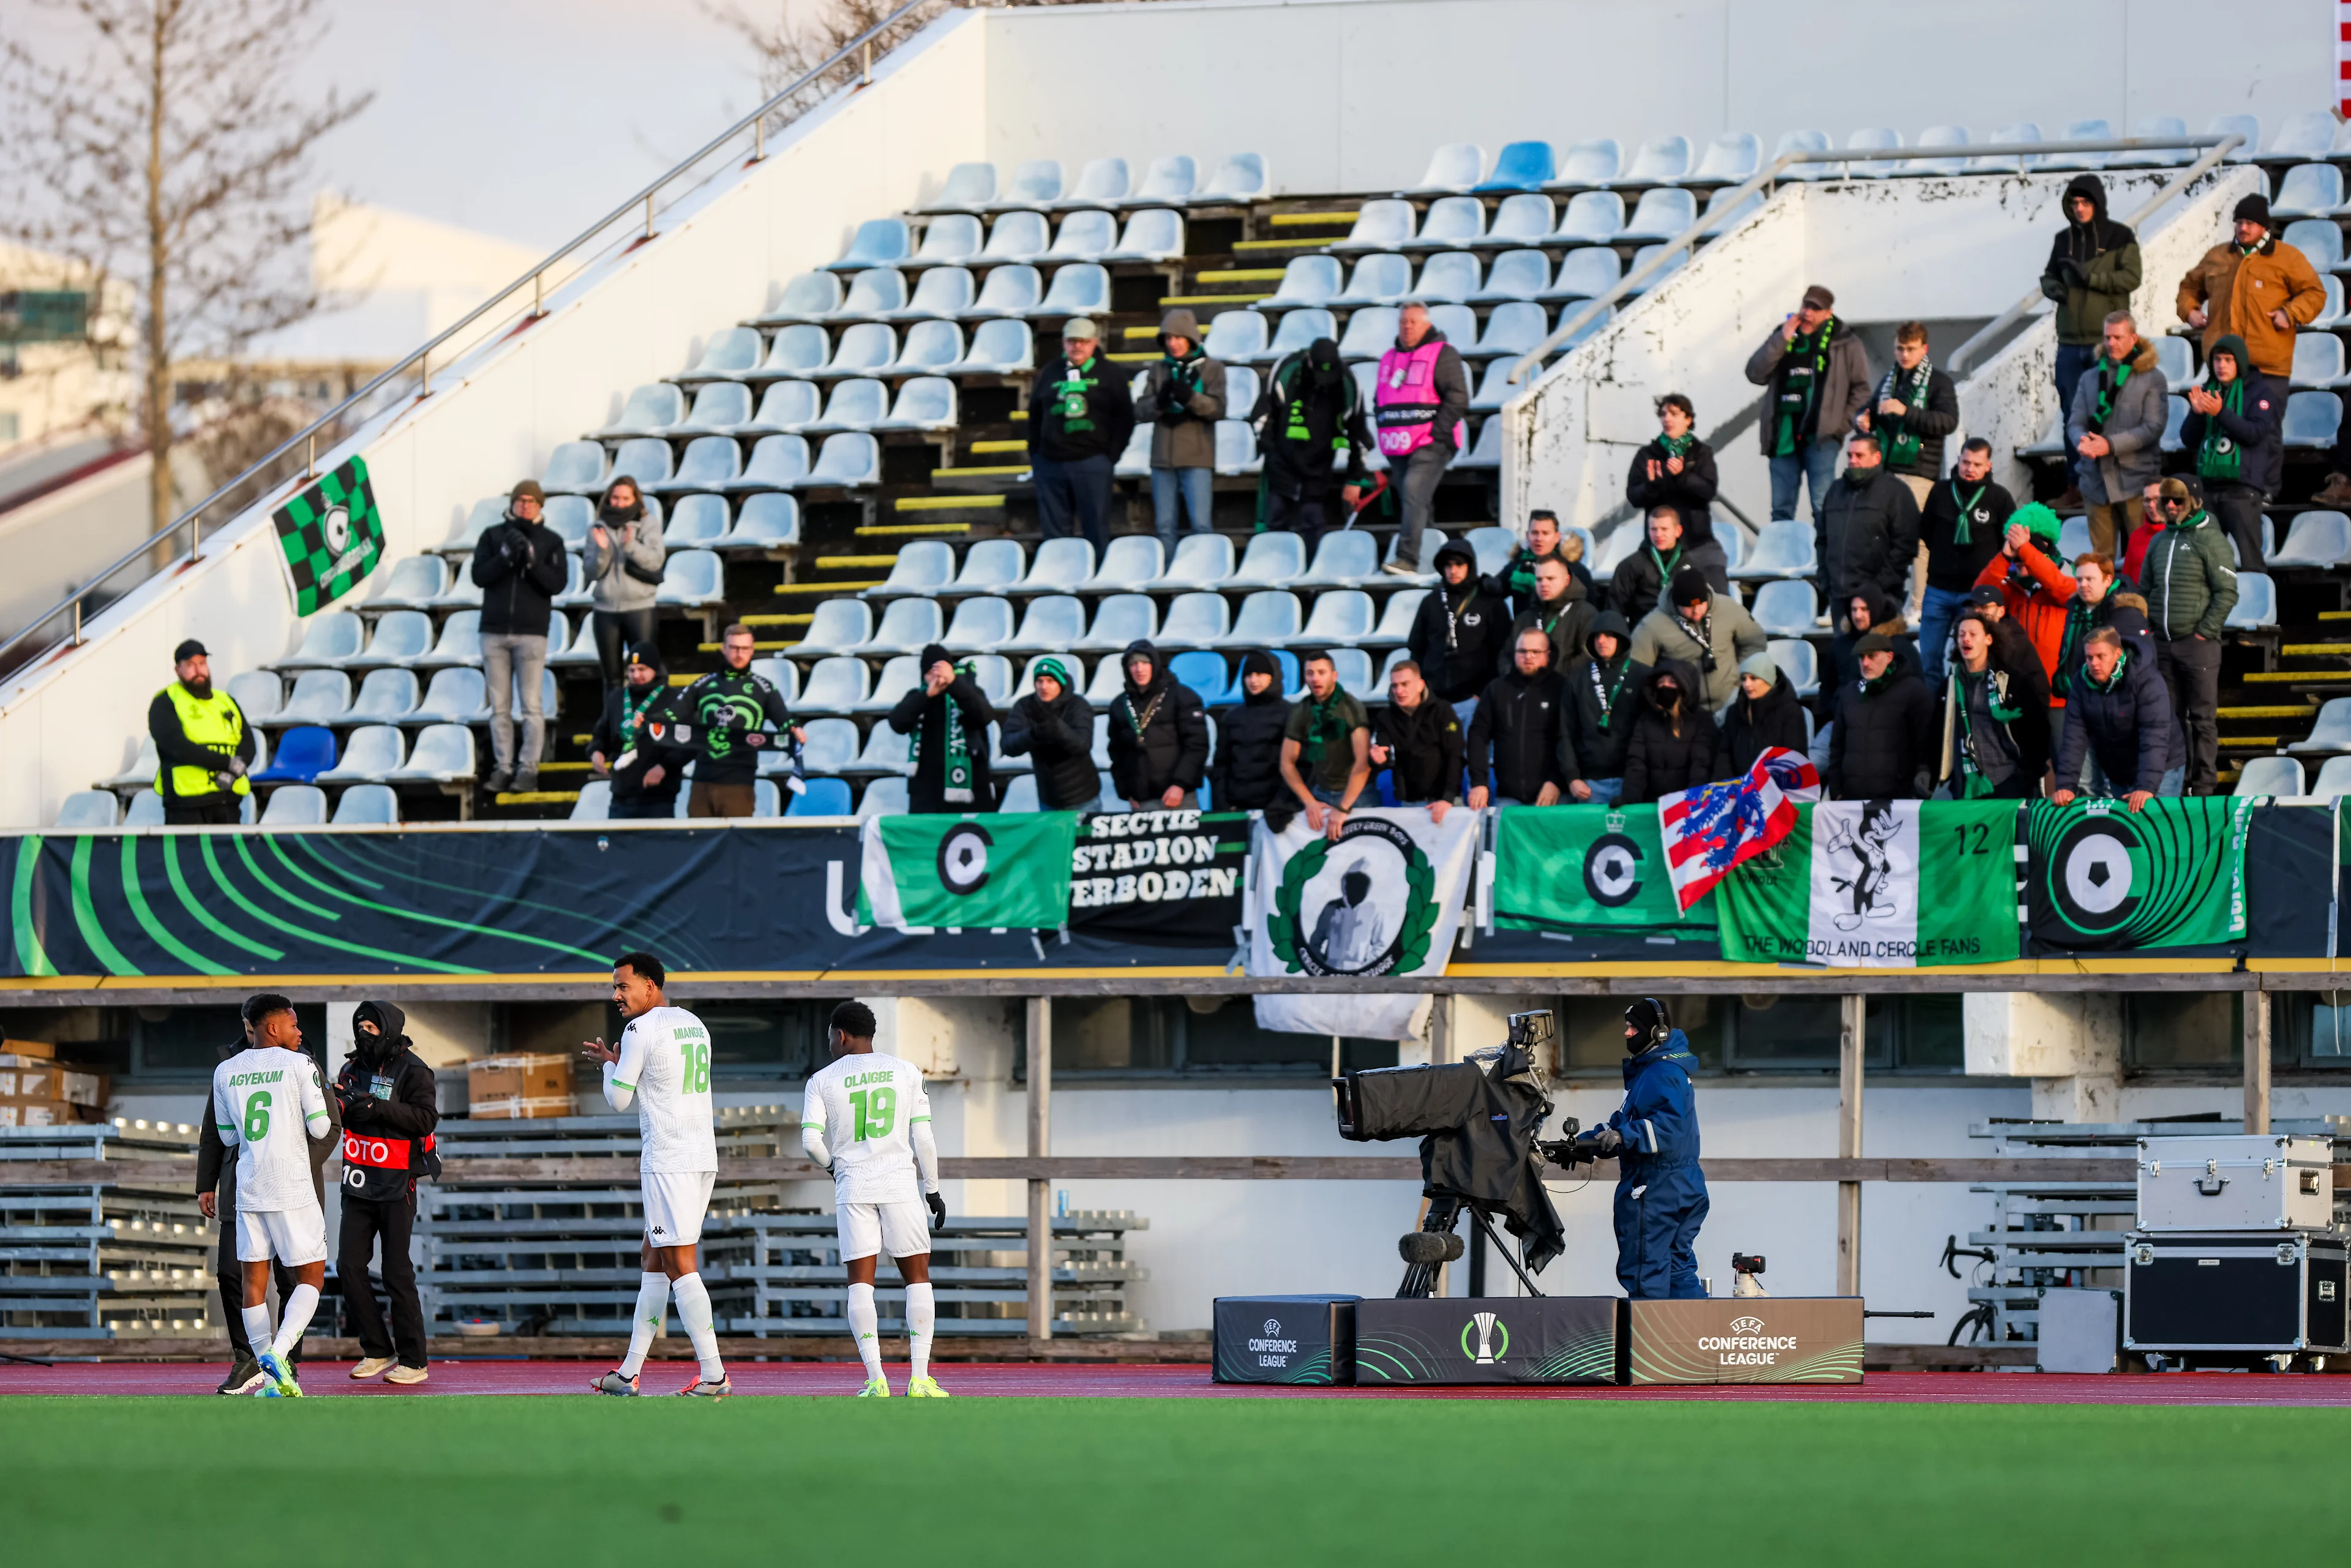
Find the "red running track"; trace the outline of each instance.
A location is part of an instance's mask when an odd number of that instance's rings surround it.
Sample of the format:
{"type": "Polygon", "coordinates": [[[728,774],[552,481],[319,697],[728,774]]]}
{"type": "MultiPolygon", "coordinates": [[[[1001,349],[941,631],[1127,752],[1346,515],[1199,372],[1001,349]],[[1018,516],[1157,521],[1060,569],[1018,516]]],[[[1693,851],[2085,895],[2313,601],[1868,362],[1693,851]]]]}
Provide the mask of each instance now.
{"type": "MultiPolygon", "coordinates": [[[[1902,1403],[2351,1406],[2351,1376],[2234,1374],[2093,1375],[1913,1372],[1871,1374],[1861,1385],[1819,1386],[1566,1387],[1526,1386],[1310,1388],[1215,1384],[1206,1364],[940,1364],[938,1378],[953,1396],[988,1397],[1225,1397],[1714,1400],[1902,1403]]],[[[392,1398],[454,1395],[581,1395],[603,1367],[596,1363],[516,1360],[436,1361],[428,1384],[406,1388],[348,1380],[349,1363],[308,1364],[304,1382],[308,1394],[392,1398]]],[[[0,1364],[0,1396],[209,1396],[225,1373],[225,1364],[83,1363],[42,1366],[0,1364]]],[[[748,1396],[852,1396],[862,1382],[852,1362],[737,1363],[729,1370],[737,1392],[748,1396]]],[[[684,1386],[695,1375],[690,1360],[651,1363],[640,1385],[648,1393],[666,1394],[684,1386]]],[[[889,1369],[893,1390],[903,1391],[907,1368],[893,1363],[889,1369]]]]}

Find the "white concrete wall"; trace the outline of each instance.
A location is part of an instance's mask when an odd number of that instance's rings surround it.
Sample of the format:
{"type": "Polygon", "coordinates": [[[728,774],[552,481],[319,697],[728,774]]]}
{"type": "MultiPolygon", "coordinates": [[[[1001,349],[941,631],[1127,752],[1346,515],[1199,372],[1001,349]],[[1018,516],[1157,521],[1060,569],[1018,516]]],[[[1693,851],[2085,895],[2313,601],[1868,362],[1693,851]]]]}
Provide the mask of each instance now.
{"type": "MultiPolygon", "coordinates": [[[[458,528],[472,503],[539,470],[554,445],[614,417],[628,389],[690,365],[707,336],[766,308],[786,278],[837,256],[858,221],[914,204],[954,161],[980,156],[987,13],[955,11],[877,68],[872,87],[839,99],[771,141],[768,161],[750,169],[728,168],[661,214],[655,241],[598,259],[550,298],[548,318],[435,371],[433,395],[376,420],[344,448],[365,453],[394,557],[442,541],[458,528]]],[[[228,674],[291,652],[300,636],[266,513],[281,493],[208,541],[203,562],[141,588],[96,622],[89,643],[12,679],[0,695],[0,826],[36,827],[52,820],[62,796],[129,764],[148,696],[169,678],[171,648],[189,635],[206,642],[217,670],[228,674]]],[[[582,218],[623,193],[597,192],[582,218]]]]}
{"type": "Polygon", "coordinates": [[[1264,152],[1283,190],[1356,193],[1417,182],[1437,141],[1475,141],[1491,154],[1510,140],[1616,137],[1629,149],[1647,136],[1756,131],[1769,150],[1785,130],[1892,126],[1910,137],[1932,123],[1963,123],[1980,140],[2001,123],[2036,120],[2050,136],[2072,119],[2181,116],[2196,130],[2222,111],[2282,116],[2335,101],[2334,7],[2324,0],[2290,0],[2263,11],[2260,27],[2236,26],[2198,0],[2084,0],[2057,7],[2024,0],[1979,0],[1964,7],[1887,7],[1859,0],[1666,0],[1646,6],[1581,0],[1158,0],[1152,5],[1016,8],[989,15],[987,152],[998,161],[1264,152]],[[1407,110],[1424,93],[1436,100],[1434,120],[1407,110]],[[1104,89],[1158,78],[1164,91],[1104,89]]]}

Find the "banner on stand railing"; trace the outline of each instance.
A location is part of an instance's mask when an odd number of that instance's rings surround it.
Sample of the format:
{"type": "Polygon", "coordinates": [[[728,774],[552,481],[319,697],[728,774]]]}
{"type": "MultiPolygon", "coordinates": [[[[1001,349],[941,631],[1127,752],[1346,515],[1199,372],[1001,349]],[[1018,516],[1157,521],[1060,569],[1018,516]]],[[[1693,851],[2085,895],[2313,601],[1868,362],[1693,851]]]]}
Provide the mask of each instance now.
{"type": "Polygon", "coordinates": [[[1655,807],[1593,805],[1510,808],[1497,817],[1492,911],[1496,924],[1505,928],[1556,931],[1594,927],[1665,928],[1698,936],[1715,924],[1714,905],[1705,900],[1685,914],[1679,905],[1669,872],[1655,807]]]}
{"type": "Polygon", "coordinates": [[[2250,798],[2152,799],[2135,813],[2121,800],[2095,800],[2063,806],[2035,800],[2028,811],[2030,928],[2036,944],[2070,950],[2137,949],[2225,944],[2244,938],[2247,931],[2245,858],[2247,831],[2256,801],[2250,798]]]}

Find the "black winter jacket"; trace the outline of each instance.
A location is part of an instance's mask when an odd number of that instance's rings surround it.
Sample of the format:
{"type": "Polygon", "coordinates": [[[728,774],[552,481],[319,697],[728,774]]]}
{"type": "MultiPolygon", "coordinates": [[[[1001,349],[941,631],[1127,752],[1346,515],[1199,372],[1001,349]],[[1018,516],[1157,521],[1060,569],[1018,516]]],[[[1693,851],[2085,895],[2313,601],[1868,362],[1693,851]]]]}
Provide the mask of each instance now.
{"type": "Polygon", "coordinates": [[[1803,755],[1809,743],[1802,706],[1785,672],[1781,671],[1771,692],[1761,701],[1749,697],[1743,687],[1731,704],[1722,725],[1722,754],[1719,763],[1721,775],[1727,779],[1745,774],[1767,747],[1783,747],[1803,755]]]}
{"type": "Polygon", "coordinates": [[[1065,356],[1058,356],[1042,367],[1032,382],[1028,406],[1030,455],[1056,462],[1071,462],[1105,455],[1114,459],[1123,453],[1133,431],[1135,414],[1127,372],[1098,350],[1084,367],[1073,367],[1065,356]],[[1078,420],[1092,428],[1071,431],[1064,415],[1065,403],[1078,404],[1078,420]],[[1078,389],[1072,397],[1069,378],[1073,368],[1079,371],[1078,389]]]}
{"type": "Polygon", "coordinates": [[[1920,527],[1919,508],[1906,484],[1881,467],[1866,484],[1855,484],[1844,475],[1831,484],[1816,529],[1816,552],[1831,604],[1845,600],[1861,585],[1873,584],[1897,599],[1907,595],[1911,565],[1918,545],[1920,527]]]}
{"type": "Polygon", "coordinates": [[[625,684],[606,693],[603,709],[590,735],[590,749],[605,758],[614,799],[659,805],[673,803],[684,781],[684,765],[694,758],[693,750],[655,741],[647,730],[657,720],[668,717],[674,706],[674,695],[667,689],[665,674],[658,674],[648,703],[639,709],[638,722],[623,737],[632,691],[625,684]],[[664,769],[660,784],[647,789],[643,777],[657,764],[664,769]]]}
{"type": "Polygon", "coordinates": [[[1686,534],[1676,552],[1661,559],[1646,537],[1634,553],[1622,559],[1612,577],[1609,597],[1610,606],[1624,615],[1629,624],[1636,625],[1644,617],[1657,609],[1674,574],[1687,565],[1701,564],[1691,560],[1692,544],[1686,534]]]}
{"type": "Polygon", "coordinates": [[[1505,799],[1532,805],[1545,781],[1563,789],[1575,776],[1564,768],[1560,743],[1565,693],[1563,682],[1555,671],[1542,670],[1531,679],[1514,669],[1490,681],[1480,695],[1467,737],[1466,760],[1472,786],[1486,784],[1490,767],[1495,792],[1505,799]]]}
{"type": "MultiPolygon", "coordinates": [[[[1850,619],[1849,599],[1834,607],[1831,617],[1835,629],[1823,669],[1822,685],[1815,705],[1815,713],[1824,723],[1833,717],[1838,691],[1860,679],[1860,666],[1853,647],[1864,633],[1855,630],[1850,619]]],[[[1862,591],[1869,596],[1872,613],[1870,629],[1886,634],[1894,643],[1895,661],[1888,673],[1906,671],[1924,676],[1917,635],[1899,614],[1899,603],[1883,591],[1874,587],[1862,591]]]]}
{"type": "Polygon", "coordinates": [[[1685,548],[1715,541],[1709,507],[1719,490],[1717,456],[1705,442],[1694,439],[1683,456],[1683,469],[1678,475],[1664,468],[1670,455],[1656,439],[1635,452],[1628,472],[1625,498],[1638,518],[1656,506],[1672,505],[1680,517],[1685,548]],[[1659,476],[1654,482],[1646,476],[1649,461],[1659,463],[1659,476]]]}
{"type": "Polygon", "coordinates": [[[1278,681],[1263,692],[1246,695],[1241,704],[1218,710],[1215,753],[1207,772],[1213,809],[1218,810],[1287,810],[1296,802],[1282,782],[1278,767],[1290,706],[1281,694],[1278,681]]]}
{"type": "MultiPolygon", "coordinates": [[[[2217,423],[2224,436],[2236,444],[2240,459],[2239,473],[2232,478],[2208,476],[2203,481],[2209,496],[2216,486],[2233,484],[2247,486],[2269,497],[2277,494],[2283,469],[2282,423],[2288,390],[2278,379],[2248,371],[2241,413],[2233,414],[2224,409],[2210,417],[2191,410],[2182,426],[2180,439],[2191,466],[2198,466],[2208,424],[2217,423]]],[[[2215,391],[2218,384],[2208,381],[2196,390],[2215,391]]]]}
{"type": "Polygon", "coordinates": [[[1406,803],[1459,800],[1467,739],[1458,716],[1449,704],[1431,694],[1408,712],[1393,705],[1373,710],[1374,744],[1391,750],[1387,767],[1395,800],[1406,803]]]}
{"type": "Polygon", "coordinates": [[[1880,375],[1863,411],[1873,431],[1880,434],[1885,469],[1889,473],[1932,479],[1944,471],[1945,438],[1958,427],[1959,413],[1955,382],[1946,371],[1929,367],[1925,405],[1910,404],[1900,393],[1910,385],[1911,376],[1896,364],[1880,375]],[[1880,397],[1888,395],[1886,376],[1890,373],[1896,390],[1890,394],[1906,402],[1907,412],[1897,421],[1881,421],[1876,411],[1880,397]],[[1896,462],[1889,434],[1908,434],[1921,438],[1917,456],[1907,463],[1896,462]]]}
{"type": "Polygon", "coordinates": [[[1831,756],[1825,783],[1832,797],[1839,800],[1917,799],[1917,774],[1933,767],[1936,703],[1916,669],[1896,664],[1877,682],[1865,682],[1857,676],[1834,688],[1832,696],[1831,756]]]}
{"type": "Polygon", "coordinates": [[[1548,604],[1539,599],[1530,600],[1514,617],[1505,635],[1494,674],[1508,674],[1512,668],[1519,636],[1530,629],[1544,631],[1549,638],[1552,670],[1562,671],[1584,643],[1599,612],[1578,581],[1571,578],[1562,600],[1548,604]]]}
{"type": "Polygon", "coordinates": [[[1602,612],[1593,622],[1581,652],[1562,673],[1569,713],[1562,722],[1563,770],[1570,779],[1621,779],[1648,667],[1630,660],[1630,633],[1623,616],[1612,609],[1602,612]],[[1603,662],[1592,644],[1604,632],[1618,639],[1614,658],[1603,662]]]}
{"type": "Polygon", "coordinates": [[[1059,700],[1049,706],[1033,691],[1019,699],[1002,721],[1001,747],[1006,756],[1032,756],[1040,803],[1045,810],[1061,811],[1092,810],[1100,791],[1100,778],[1092,758],[1092,711],[1081,694],[1066,688],[1059,700]]]}
{"type": "Polygon", "coordinates": [[[471,581],[484,590],[478,629],[483,635],[547,635],[554,598],[568,587],[568,569],[563,538],[543,523],[526,523],[510,514],[484,532],[476,546],[470,568],[471,581]]]}
{"type": "Polygon", "coordinates": [[[2007,525],[2017,505],[2006,488],[1987,478],[1979,489],[1947,476],[1933,485],[1921,516],[1921,542],[1928,554],[1927,586],[1943,591],[1964,593],[1971,588],[1992,556],[2000,551],[2007,525]],[[1966,545],[1956,542],[1960,499],[1972,500],[1968,517],[1970,537],[1966,545]]]}
{"type": "Polygon", "coordinates": [[[2055,756],[2058,788],[2076,788],[2085,754],[2095,754],[2110,784],[2120,792],[2158,789],[2166,772],[2188,760],[2185,737],[2155,658],[2141,646],[2126,646],[2121,654],[2122,665],[2112,683],[2102,690],[2083,669],[2074,675],[2071,697],[2064,711],[2062,737],[2055,756]]]}
{"type": "Polygon", "coordinates": [[[989,765],[988,727],[996,716],[991,704],[970,674],[960,670],[940,696],[931,697],[920,684],[905,693],[886,717],[894,731],[913,737],[916,764],[908,787],[910,810],[916,813],[987,812],[995,808],[989,765]],[[960,725],[972,764],[971,800],[946,800],[947,725],[951,713],[960,725]]]}
{"type": "Polygon", "coordinates": [[[1155,672],[1149,686],[1138,690],[1130,679],[1110,707],[1108,742],[1114,789],[1123,799],[1152,802],[1171,788],[1193,792],[1206,776],[1210,750],[1204,706],[1197,693],[1176,680],[1155,645],[1139,639],[1120,655],[1123,668],[1139,655],[1150,659],[1155,672]]]}
{"type": "Polygon", "coordinates": [[[1266,377],[1258,402],[1244,416],[1257,425],[1266,484],[1272,492],[1287,498],[1327,497],[1341,484],[1363,485],[1368,477],[1364,454],[1374,448],[1365,412],[1353,379],[1343,371],[1328,388],[1317,386],[1304,349],[1285,356],[1266,377]],[[1299,425],[1303,436],[1291,439],[1293,405],[1301,404],[1299,425]],[[1335,444],[1344,439],[1345,458],[1334,473],[1335,444]]]}
{"type": "Polygon", "coordinates": [[[366,1033],[355,1030],[355,1045],[334,1082],[331,1095],[344,1128],[363,1139],[406,1140],[412,1145],[404,1168],[346,1158],[342,1190],[345,1200],[400,1201],[413,1194],[418,1172],[439,1168],[427,1151],[440,1116],[434,1070],[413,1052],[404,1033],[404,1010],[390,1003],[371,1001],[361,1005],[361,1014],[372,1008],[381,1030],[372,1047],[366,1033]]]}
{"type": "Polygon", "coordinates": [[[1725,777],[1720,762],[1721,736],[1704,704],[1704,687],[1694,667],[1678,660],[1666,660],[1644,678],[1642,708],[1634,727],[1626,759],[1622,802],[1626,805],[1653,803],[1665,796],[1725,777]],[[1679,686],[1684,710],[1677,721],[1668,719],[1658,702],[1661,677],[1671,675],[1679,686]]]}
{"type": "Polygon", "coordinates": [[[1478,697],[1500,664],[1506,664],[1512,616],[1504,601],[1482,588],[1474,575],[1458,588],[1441,583],[1422,601],[1407,640],[1407,648],[1433,695],[1450,703],[1478,697]]]}

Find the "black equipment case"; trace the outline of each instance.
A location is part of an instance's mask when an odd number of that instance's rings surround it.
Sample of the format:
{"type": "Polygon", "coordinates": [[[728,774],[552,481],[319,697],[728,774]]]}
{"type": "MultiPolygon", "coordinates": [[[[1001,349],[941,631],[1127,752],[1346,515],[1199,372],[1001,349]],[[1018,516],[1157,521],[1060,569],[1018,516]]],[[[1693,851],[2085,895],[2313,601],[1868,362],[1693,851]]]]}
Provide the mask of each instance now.
{"type": "Polygon", "coordinates": [[[2131,1351],[2273,1355],[2351,1354],[2351,1249],[2341,1235],[2325,1229],[2280,1232],[2130,1232],[2126,1240],[2124,1347],[2131,1351]]]}

